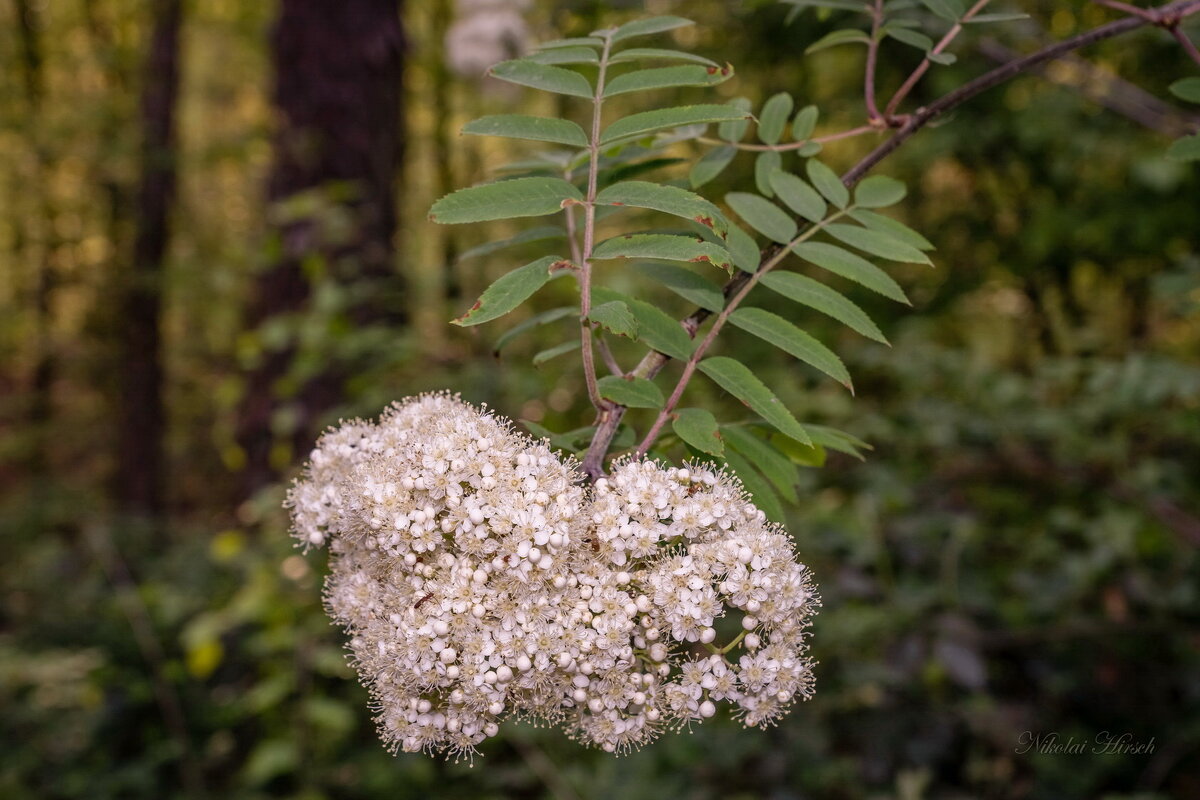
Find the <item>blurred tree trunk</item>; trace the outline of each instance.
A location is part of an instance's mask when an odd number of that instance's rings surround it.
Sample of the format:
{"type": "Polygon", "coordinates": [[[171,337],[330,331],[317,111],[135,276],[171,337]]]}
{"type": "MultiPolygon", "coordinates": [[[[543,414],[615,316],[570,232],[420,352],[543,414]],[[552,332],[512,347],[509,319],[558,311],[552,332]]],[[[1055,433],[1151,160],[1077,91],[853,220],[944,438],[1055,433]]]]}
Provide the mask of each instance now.
{"type": "MultiPolygon", "coordinates": [[[[384,294],[375,290],[395,287],[394,241],[396,218],[395,187],[401,158],[403,35],[399,0],[347,0],[337,3],[283,0],[271,41],[275,74],[274,100],[278,116],[274,163],[266,191],[278,247],[275,259],[258,279],[245,324],[251,330],[278,315],[303,311],[311,294],[304,264],[315,257],[340,282],[361,289],[351,311],[352,322],[361,325],[378,319],[385,313],[384,294]],[[350,222],[334,237],[328,229],[335,216],[350,222]]],[[[286,378],[296,349],[292,345],[266,349],[259,364],[248,374],[237,422],[237,438],[245,458],[242,490],[245,497],[274,480],[297,448],[309,447],[317,418],[339,400],[344,374],[335,364],[326,365],[322,374],[294,390],[289,399],[291,423],[285,430],[272,425],[282,401],[281,380],[286,378]]]]}
{"type": "Polygon", "coordinates": [[[140,106],[140,172],[134,207],[135,221],[132,268],[122,289],[120,327],[122,357],[119,368],[121,403],[119,414],[116,497],[123,510],[148,516],[159,516],[165,508],[164,439],[166,417],[163,396],[163,372],[161,346],[162,276],[169,235],[169,216],[176,190],[175,110],[179,80],[179,44],[182,15],[181,0],[154,0],[152,27],[142,83],[140,106]]]}

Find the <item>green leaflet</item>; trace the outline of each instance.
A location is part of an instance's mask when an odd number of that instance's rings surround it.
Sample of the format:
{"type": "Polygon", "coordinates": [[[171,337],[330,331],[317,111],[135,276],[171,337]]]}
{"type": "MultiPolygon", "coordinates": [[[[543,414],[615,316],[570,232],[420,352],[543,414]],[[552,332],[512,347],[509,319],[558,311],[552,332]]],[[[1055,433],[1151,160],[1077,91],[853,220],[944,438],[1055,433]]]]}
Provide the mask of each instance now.
{"type": "Polygon", "coordinates": [[[528,177],[508,180],[462,189],[447,195],[435,202],[429,213],[429,220],[445,224],[467,223],[530,216],[540,216],[560,212],[566,201],[583,201],[583,195],[574,185],[560,178],[544,177],[528,177]]]}
{"type": "Polygon", "coordinates": [[[822,196],[839,208],[845,208],[849,202],[849,191],[838,176],[826,165],[814,159],[807,161],[806,169],[809,179],[822,196]]]}
{"type": "Polygon", "coordinates": [[[828,48],[849,43],[869,44],[870,40],[869,36],[861,30],[855,29],[842,29],[833,31],[807,47],[805,51],[806,55],[828,48]]]}
{"type": "Polygon", "coordinates": [[[760,264],[760,250],[753,237],[736,225],[731,225],[728,233],[727,242],[734,264],[743,271],[751,273],[756,272],[760,264]]]}
{"type": "Polygon", "coordinates": [[[716,178],[728,165],[736,155],[736,148],[730,145],[722,145],[709,151],[696,162],[689,173],[689,182],[693,188],[698,188],[716,178]]]}
{"type": "Polygon", "coordinates": [[[616,300],[624,303],[633,314],[637,322],[637,338],[649,347],[670,357],[684,361],[691,357],[695,344],[682,327],[679,322],[654,306],[603,287],[595,287],[591,293],[595,302],[604,303],[616,300]]]}
{"type": "Polygon", "coordinates": [[[618,120],[609,125],[601,135],[600,145],[606,145],[625,138],[647,134],[664,129],[706,123],[741,120],[749,117],[749,113],[726,105],[706,105],[684,106],[638,113],[618,120]]]}
{"type": "Polygon", "coordinates": [[[592,257],[596,259],[623,258],[649,258],[689,262],[708,262],[727,270],[731,269],[730,254],[723,248],[692,236],[665,234],[630,234],[612,238],[601,243],[593,250],[592,257]]]}
{"type": "Polygon", "coordinates": [[[785,512],[778,498],[771,488],[769,483],[755,470],[748,460],[731,448],[726,448],[724,456],[727,465],[739,479],[754,502],[771,521],[781,523],[785,521],[785,512]]]}
{"type": "Polygon", "coordinates": [[[790,94],[782,92],[770,97],[763,107],[759,115],[758,136],[763,143],[770,145],[777,144],[781,138],[788,119],[794,107],[794,101],[790,94]]]}
{"type": "Polygon", "coordinates": [[[547,256],[517,269],[510,271],[490,285],[470,309],[452,322],[457,325],[466,327],[488,322],[513,310],[554,277],[555,266],[568,263],[555,256],[547,256]]]}
{"type": "Polygon", "coordinates": [[[793,123],[792,137],[797,141],[803,141],[810,138],[814,132],[819,118],[819,109],[814,105],[808,105],[803,108],[797,113],[793,123]]]}
{"type": "Polygon", "coordinates": [[[615,335],[636,339],[638,328],[636,319],[626,304],[618,300],[613,300],[594,306],[589,313],[588,319],[598,324],[615,335]]]}
{"type": "Polygon", "coordinates": [[[697,408],[677,409],[673,415],[672,428],[682,441],[699,451],[718,457],[724,453],[724,446],[715,417],[708,410],[697,408]]]}
{"type": "Polygon", "coordinates": [[[464,134],[486,135],[556,143],[577,147],[588,147],[588,139],[582,128],[575,123],[568,120],[512,114],[514,115],[490,115],[469,122],[461,129],[464,134]]]}
{"type": "Polygon", "coordinates": [[[701,56],[688,52],[656,48],[629,48],[614,54],[609,60],[609,64],[617,64],[635,61],[650,60],[669,60],[690,62],[707,66],[718,66],[716,62],[701,56]]]}
{"type": "Polygon", "coordinates": [[[868,177],[859,183],[855,189],[854,196],[855,205],[861,208],[879,208],[893,205],[901,200],[906,196],[907,190],[903,183],[893,178],[878,175],[868,177]]]}
{"type": "Polygon", "coordinates": [[[822,229],[836,239],[872,255],[891,260],[912,263],[933,265],[931,261],[924,253],[912,246],[883,232],[853,225],[835,223],[827,225],[822,229]]]}
{"type": "Polygon", "coordinates": [[[848,215],[868,228],[889,234],[898,239],[920,250],[928,251],[935,249],[934,245],[919,233],[894,219],[872,211],[861,209],[853,209],[848,215]]]}
{"type": "Polygon", "coordinates": [[[484,243],[464,252],[457,259],[462,261],[493,253],[510,247],[533,242],[565,238],[565,230],[557,226],[539,226],[521,232],[507,239],[484,243]]]}
{"type": "Polygon", "coordinates": [[[750,99],[743,97],[739,97],[730,101],[728,105],[746,113],[744,117],[736,120],[723,122],[718,125],[718,135],[721,139],[732,142],[740,140],[748,129],[752,105],[750,99]]]}
{"type": "Polygon", "coordinates": [[[665,15],[635,20],[620,26],[612,33],[611,40],[613,44],[638,36],[653,34],[693,25],[693,21],[678,16],[665,15]]]}
{"type": "Polygon", "coordinates": [[[796,222],[776,205],[758,195],[739,192],[731,192],[725,196],[726,203],[749,225],[772,241],[785,244],[791,242],[796,236],[798,231],[796,222]]]}
{"type": "Polygon", "coordinates": [[[824,219],[827,209],[825,201],[818,192],[802,179],[795,175],[781,171],[774,171],[769,178],[777,197],[798,215],[814,223],[819,223],[824,219]]]}
{"type": "Polygon", "coordinates": [[[841,322],[862,335],[884,344],[888,343],[881,331],[861,308],[835,290],[808,277],[795,273],[776,270],[763,275],[760,281],[764,286],[796,302],[814,309],[841,322]]]}
{"type": "Polygon", "coordinates": [[[524,60],[536,63],[553,65],[558,64],[596,64],[600,61],[598,53],[589,46],[566,46],[557,48],[546,49],[536,53],[526,56],[524,60]]]}
{"type": "Polygon", "coordinates": [[[625,181],[607,187],[598,194],[595,201],[598,205],[627,206],[656,210],[696,222],[715,231],[721,238],[725,236],[728,226],[723,214],[716,206],[693,192],[677,187],[642,181],[625,181]]]}
{"type": "Polygon", "coordinates": [[[661,390],[652,382],[644,378],[629,378],[613,375],[601,378],[598,382],[598,388],[601,396],[627,407],[632,408],[662,408],[665,401],[661,390]]]}
{"type": "Polygon", "coordinates": [[[575,37],[553,40],[539,43],[535,46],[539,50],[546,50],[565,47],[585,46],[598,48],[603,46],[604,40],[597,37],[575,37]]]}
{"type": "Polygon", "coordinates": [[[936,15],[947,21],[956,22],[963,16],[965,10],[959,0],[920,0],[921,4],[923,5],[936,15]]]}
{"type": "Polygon", "coordinates": [[[532,363],[536,368],[550,360],[559,356],[573,351],[581,347],[581,341],[577,338],[573,338],[557,346],[541,351],[533,356],[532,363]]]}
{"type": "Polygon", "coordinates": [[[860,460],[865,460],[860,450],[872,450],[872,446],[858,438],[839,430],[821,425],[809,425],[807,427],[814,444],[850,455],[860,460]]]}
{"type": "Polygon", "coordinates": [[[785,499],[794,504],[800,502],[796,491],[797,469],[790,459],[773,446],[754,434],[749,427],[737,425],[729,425],[721,427],[721,434],[727,444],[751,462],[771,483],[785,499]]]}
{"type": "Polygon", "coordinates": [[[811,443],[804,428],[784,406],[769,388],[744,365],[731,358],[718,356],[705,359],[699,363],[698,368],[726,391],[743,402],[765,420],[782,433],[804,443],[811,443]]]}
{"type": "Polygon", "coordinates": [[[1176,96],[1186,101],[1194,103],[1200,103],[1200,77],[1189,77],[1175,81],[1168,87],[1170,92],[1176,96]]]}
{"type": "Polygon", "coordinates": [[[775,196],[770,180],[772,174],[782,169],[782,155],[776,151],[766,151],[758,154],[755,161],[755,184],[760,194],[767,198],[775,196]]]}
{"type": "Polygon", "coordinates": [[[644,274],[661,283],[683,298],[709,311],[718,312],[724,308],[725,302],[721,287],[704,277],[689,269],[672,264],[648,263],[639,265],[637,269],[644,274]]]}
{"type": "Polygon", "coordinates": [[[535,315],[514,326],[499,337],[498,337],[493,346],[493,355],[498,356],[504,347],[523,334],[535,328],[578,313],[577,306],[566,306],[549,310],[535,315]]]}
{"type": "Polygon", "coordinates": [[[532,61],[519,59],[499,63],[488,70],[491,76],[513,83],[550,92],[591,99],[594,94],[593,88],[587,79],[580,74],[560,67],[536,63],[532,61]]]}
{"type": "Polygon", "coordinates": [[[838,246],[825,243],[808,241],[796,244],[791,250],[802,259],[856,282],[888,298],[911,305],[900,286],[883,270],[858,255],[838,246]]]}
{"type": "Polygon", "coordinates": [[[626,73],[615,77],[608,81],[603,89],[605,98],[636,91],[645,91],[666,88],[692,86],[713,86],[728,80],[733,74],[732,67],[708,67],[700,65],[682,65],[644,69],[626,73]]]}
{"type": "Polygon", "coordinates": [[[820,370],[844,385],[853,392],[853,386],[849,375],[842,361],[828,348],[813,337],[782,317],[759,308],[745,307],[736,310],[727,317],[730,323],[776,346],[798,359],[820,370]]]}

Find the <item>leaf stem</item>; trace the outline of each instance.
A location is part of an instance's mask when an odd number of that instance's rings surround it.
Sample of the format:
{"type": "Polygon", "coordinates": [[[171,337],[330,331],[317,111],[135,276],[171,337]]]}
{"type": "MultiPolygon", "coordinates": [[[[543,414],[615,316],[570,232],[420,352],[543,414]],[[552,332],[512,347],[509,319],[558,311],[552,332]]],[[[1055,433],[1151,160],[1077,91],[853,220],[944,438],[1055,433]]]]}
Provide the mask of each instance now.
{"type": "Polygon", "coordinates": [[[931,63],[931,57],[941,54],[958,35],[963,29],[963,24],[971,20],[987,6],[990,0],[978,0],[952,27],[927,54],[892,97],[884,112],[884,117],[890,119],[894,115],[900,104],[904,100],[930,67],[931,63]]]}

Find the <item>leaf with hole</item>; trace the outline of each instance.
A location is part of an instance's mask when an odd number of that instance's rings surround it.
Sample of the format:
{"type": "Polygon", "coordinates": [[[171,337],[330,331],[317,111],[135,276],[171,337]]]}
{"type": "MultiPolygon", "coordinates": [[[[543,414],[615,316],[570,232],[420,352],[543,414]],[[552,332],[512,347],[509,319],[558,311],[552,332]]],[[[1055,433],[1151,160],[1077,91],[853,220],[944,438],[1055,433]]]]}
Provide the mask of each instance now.
{"type": "Polygon", "coordinates": [[[462,134],[486,135],[563,144],[575,147],[588,147],[588,139],[582,128],[574,122],[561,119],[511,114],[513,115],[490,115],[469,122],[462,129],[462,134]]]}
{"type": "Polygon", "coordinates": [[[678,16],[665,15],[635,20],[620,26],[612,33],[611,40],[613,44],[634,37],[664,32],[696,24],[692,21],[678,16]]]}
{"type": "Polygon", "coordinates": [[[835,172],[823,163],[815,159],[810,159],[806,165],[806,171],[812,185],[831,203],[840,208],[845,208],[849,202],[849,191],[835,172]]]}
{"type": "Polygon", "coordinates": [[[824,226],[823,230],[830,235],[842,242],[872,255],[889,260],[911,263],[932,265],[931,261],[924,253],[912,246],[886,233],[854,225],[835,223],[824,226]]]}
{"type": "Polygon", "coordinates": [[[601,378],[598,382],[598,387],[601,397],[630,408],[662,408],[665,401],[661,390],[650,380],[637,377],[629,378],[613,375],[601,378]]]}
{"type": "Polygon", "coordinates": [[[718,457],[724,453],[724,446],[715,417],[708,410],[697,408],[677,409],[672,416],[672,428],[682,441],[701,452],[718,457]]]}
{"type": "Polygon", "coordinates": [[[826,214],[827,206],[821,195],[806,182],[797,176],[783,171],[774,171],[770,178],[771,185],[777,198],[781,200],[795,213],[813,223],[820,223],[826,214]]]}
{"type": "Polygon", "coordinates": [[[835,290],[811,278],[795,273],[775,270],[763,275],[760,281],[763,285],[782,296],[820,312],[844,324],[864,336],[884,344],[888,342],[878,327],[861,308],[835,290]]]}
{"type": "Polygon", "coordinates": [[[547,256],[517,269],[510,271],[489,286],[469,310],[452,322],[465,327],[488,322],[513,310],[554,277],[559,270],[554,269],[557,264],[566,264],[557,256],[547,256]]]}
{"type": "Polygon", "coordinates": [[[780,141],[785,127],[794,107],[794,101],[790,94],[783,92],[774,95],[765,102],[759,116],[758,137],[764,144],[775,145],[780,141]]]}
{"type": "Polygon", "coordinates": [[[697,367],[727,392],[737,398],[780,432],[806,443],[810,441],[804,428],[784,406],[771,390],[746,366],[732,358],[718,356],[705,359],[697,367]]]}
{"type": "Polygon", "coordinates": [[[587,79],[580,74],[560,67],[532,62],[527,60],[512,60],[498,63],[490,69],[488,74],[501,80],[549,92],[591,99],[594,94],[593,88],[587,79]]]}
{"type": "Polygon", "coordinates": [[[735,310],[728,318],[730,323],[778,347],[791,355],[823,372],[844,385],[853,393],[853,386],[849,375],[842,361],[823,344],[782,317],[762,309],[745,307],[735,310]]]}
{"type": "Polygon", "coordinates": [[[561,211],[566,203],[571,201],[582,202],[585,198],[574,185],[560,178],[542,177],[527,177],[501,181],[462,189],[447,195],[435,202],[429,213],[429,219],[436,223],[455,224],[553,214],[561,211]]]}
{"type": "Polygon", "coordinates": [[[606,83],[604,90],[605,98],[636,91],[644,91],[667,88],[718,85],[733,76],[733,67],[709,67],[698,65],[682,65],[644,69],[626,73],[613,78],[606,83]]]}
{"type": "Polygon", "coordinates": [[[719,237],[724,238],[728,226],[723,214],[715,205],[695,193],[678,187],[642,181],[625,181],[607,187],[596,196],[595,204],[618,207],[625,206],[655,210],[693,221],[712,229],[719,237]]]}
{"type": "Polygon", "coordinates": [[[757,436],[749,427],[741,425],[727,425],[721,427],[721,434],[727,445],[749,460],[771,483],[785,499],[794,504],[800,502],[796,491],[797,475],[796,467],[787,456],[780,452],[772,445],[757,436]]]}
{"type": "Polygon", "coordinates": [[[732,270],[729,252],[723,248],[692,236],[667,234],[633,234],[615,237],[599,244],[592,253],[593,259],[628,258],[648,258],[688,262],[707,262],[727,270],[732,270]]]}
{"type": "Polygon", "coordinates": [[[725,196],[726,203],[749,225],[772,241],[786,244],[796,237],[798,228],[794,220],[775,204],[755,194],[736,192],[731,192],[725,196]]]}
{"type": "Polygon", "coordinates": [[[900,286],[883,270],[855,253],[832,244],[807,241],[792,246],[792,251],[801,258],[825,269],[862,285],[884,296],[899,302],[911,305],[900,286]]]}
{"type": "Polygon", "coordinates": [[[748,113],[727,105],[701,105],[676,107],[638,113],[619,119],[608,126],[601,135],[600,145],[606,145],[630,137],[639,136],[661,130],[697,124],[738,120],[748,118],[748,113]]]}

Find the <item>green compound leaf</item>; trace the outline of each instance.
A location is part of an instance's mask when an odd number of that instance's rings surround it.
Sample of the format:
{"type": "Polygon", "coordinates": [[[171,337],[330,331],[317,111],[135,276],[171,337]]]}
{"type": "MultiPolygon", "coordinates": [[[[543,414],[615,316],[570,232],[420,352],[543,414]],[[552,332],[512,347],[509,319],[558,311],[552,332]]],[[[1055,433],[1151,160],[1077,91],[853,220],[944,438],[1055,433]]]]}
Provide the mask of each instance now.
{"type": "Polygon", "coordinates": [[[624,138],[643,135],[665,129],[707,123],[741,120],[749,117],[749,113],[727,105],[702,105],[676,107],[634,114],[614,122],[605,129],[601,136],[600,145],[606,145],[624,138]]]}
{"type": "Polygon", "coordinates": [[[791,300],[820,312],[844,324],[864,336],[884,344],[888,342],[878,327],[862,309],[837,291],[809,277],[790,272],[772,271],[762,276],[760,282],[766,287],[791,300]]]}
{"type": "Polygon", "coordinates": [[[539,367],[548,361],[559,356],[573,351],[581,347],[581,343],[580,338],[576,337],[554,347],[541,351],[533,356],[532,363],[535,367],[539,367]]]}
{"type": "Polygon", "coordinates": [[[490,321],[511,311],[527,299],[561,271],[555,267],[568,264],[557,256],[547,256],[517,269],[510,271],[489,286],[470,309],[452,322],[463,327],[471,326],[490,321]]]}
{"type": "Polygon", "coordinates": [[[758,195],[739,192],[731,192],[725,196],[726,203],[747,223],[757,231],[772,241],[786,244],[796,237],[798,229],[794,220],[776,205],[758,195]]]}
{"type": "Polygon", "coordinates": [[[652,60],[682,61],[709,66],[718,66],[716,62],[701,56],[683,51],[655,48],[629,48],[614,54],[609,60],[609,64],[617,64],[637,61],[652,60]]]}
{"type": "Polygon", "coordinates": [[[673,413],[672,428],[682,441],[696,449],[707,454],[720,457],[724,452],[724,446],[715,417],[708,410],[697,408],[683,408],[673,413]]]}
{"type": "Polygon", "coordinates": [[[755,184],[760,194],[766,197],[773,197],[774,193],[770,182],[770,178],[772,174],[782,169],[782,154],[776,151],[767,151],[759,154],[755,161],[755,184]]]}
{"type": "Polygon", "coordinates": [[[777,144],[781,139],[784,129],[794,107],[794,101],[790,94],[781,92],[768,99],[764,105],[759,115],[758,136],[763,143],[770,145],[777,144]]]}
{"type": "Polygon", "coordinates": [[[533,329],[578,313],[577,306],[565,306],[546,311],[532,316],[513,327],[497,338],[493,346],[493,355],[498,356],[503,348],[520,336],[533,329]]]}
{"type": "Polygon", "coordinates": [[[593,49],[585,46],[573,47],[572,46],[548,49],[526,56],[524,60],[540,64],[554,65],[559,64],[598,64],[600,55],[593,49]]]}
{"type": "Polygon", "coordinates": [[[588,139],[582,128],[575,123],[568,120],[521,115],[490,115],[471,121],[461,129],[463,134],[485,135],[555,143],[578,147],[588,147],[588,139]]]}
{"type": "Polygon", "coordinates": [[[808,105],[800,110],[796,115],[793,124],[792,136],[797,141],[803,141],[809,139],[814,132],[819,118],[819,109],[814,105],[808,105]]]}
{"type": "Polygon", "coordinates": [[[1176,96],[1186,101],[1194,103],[1200,103],[1200,77],[1187,77],[1174,82],[1168,87],[1170,92],[1176,96]]]}
{"type": "Polygon", "coordinates": [[[758,473],[747,459],[731,448],[727,448],[724,454],[725,462],[741,482],[753,501],[771,521],[781,523],[785,522],[785,513],[782,505],[766,480],[758,473]]]}
{"type": "Polygon", "coordinates": [[[521,232],[507,239],[490,242],[479,245],[466,251],[459,256],[458,260],[463,261],[500,251],[507,248],[528,243],[564,238],[566,234],[563,228],[556,226],[539,226],[521,232]]]}
{"type": "Polygon", "coordinates": [[[733,75],[733,67],[709,67],[698,65],[683,65],[645,69],[623,74],[611,79],[604,88],[604,98],[631,92],[677,87],[694,86],[715,86],[727,80],[733,75]]]}
{"type": "Polygon", "coordinates": [[[717,177],[726,168],[736,155],[736,148],[730,145],[724,145],[714,148],[708,152],[695,163],[689,174],[689,182],[693,188],[699,188],[717,177]]]}
{"type": "Polygon", "coordinates": [[[693,21],[677,16],[666,15],[635,20],[620,26],[612,33],[611,40],[613,44],[638,36],[653,34],[693,25],[693,21]]]}
{"type": "Polygon", "coordinates": [[[800,177],[783,171],[774,171],[769,178],[776,196],[798,215],[814,223],[819,223],[825,216],[827,209],[826,203],[819,193],[800,177]]]}
{"type": "Polygon", "coordinates": [[[839,208],[845,208],[849,202],[849,191],[838,176],[826,165],[814,159],[807,161],[806,170],[810,181],[821,194],[830,202],[839,208]]]}
{"type": "Polygon", "coordinates": [[[679,322],[652,305],[603,287],[594,287],[592,295],[596,303],[605,303],[616,300],[625,303],[637,321],[637,339],[651,348],[677,360],[685,361],[691,357],[695,344],[685,331],[679,322]]]}
{"type": "Polygon", "coordinates": [[[488,70],[491,76],[516,84],[555,93],[591,99],[595,94],[589,81],[580,74],[560,67],[542,64],[527,60],[512,60],[499,63],[488,70]]]}
{"type": "Polygon", "coordinates": [[[811,443],[804,428],[784,406],[771,390],[744,365],[731,358],[718,356],[705,359],[699,363],[698,368],[726,391],[738,399],[782,433],[804,443],[811,443]]]}
{"type": "Polygon", "coordinates": [[[642,181],[625,181],[608,187],[597,195],[595,201],[598,205],[627,206],[655,210],[693,221],[711,229],[723,239],[729,227],[721,211],[712,203],[691,191],[677,187],[642,181]]]}
{"type": "Polygon", "coordinates": [[[665,401],[661,390],[652,382],[644,378],[626,378],[614,375],[601,378],[598,382],[600,396],[630,408],[662,408],[665,401]]]}
{"type": "Polygon", "coordinates": [[[932,265],[931,261],[924,253],[912,246],[883,232],[853,225],[835,223],[827,225],[822,230],[842,242],[872,255],[889,260],[911,263],[932,265]]]}
{"type": "Polygon", "coordinates": [[[883,270],[854,253],[838,246],[819,242],[802,242],[793,246],[792,251],[801,258],[825,269],[862,285],[867,288],[895,301],[911,305],[900,286],[883,270]]]}
{"type": "Polygon", "coordinates": [[[636,319],[626,304],[620,301],[615,300],[599,304],[593,307],[587,317],[615,335],[622,336],[632,339],[637,339],[638,328],[636,319]]]}
{"type": "Polygon", "coordinates": [[[693,236],[665,234],[631,234],[617,237],[607,240],[596,247],[591,256],[596,259],[623,258],[649,258],[689,262],[708,262],[727,270],[731,270],[730,254],[722,247],[699,239],[693,236]]]}
{"type": "Polygon", "coordinates": [[[644,274],[661,283],[680,296],[700,307],[713,312],[719,312],[725,307],[724,296],[720,287],[706,278],[689,269],[672,264],[649,263],[638,265],[637,269],[644,274]]]}
{"type": "Polygon", "coordinates": [[[878,175],[868,177],[859,183],[855,190],[854,199],[855,205],[862,208],[880,208],[893,205],[901,200],[906,196],[907,190],[903,183],[893,178],[878,175]]]}
{"type": "Polygon", "coordinates": [[[799,502],[796,486],[798,476],[796,467],[786,455],[759,437],[746,426],[728,425],[721,428],[721,434],[727,444],[755,465],[785,499],[794,504],[799,502]]]}
{"type": "Polygon", "coordinates": [[[782,317],[759,308],[739,308],[728,317],[730,323],[778,347],[791,355],[823,372],[841,383],[853,392],[851,379],[842,361],[823,344],[782,317]]]}
{"type": "Polygon", "coordinates": [[[429,220],[444,224],[466,223],[531,216],[540,216],[560,212],[568,201],[583,202],[583,195],[574,185],[560,178],[544,177],[529,177],[508,180],[462,189],[445,196],[434,203],[429,212],[429,220]]]}
{"type": "Polygon", "coordinates": [[[854,219],[870,229],[889,234],[895,238],[912,246],[919,250],[928,251],[935,249],[934,245],[919,233],[900,222],[894,219],[875,212],[861,209],[854,209],[848,214],[854,219]]]}

